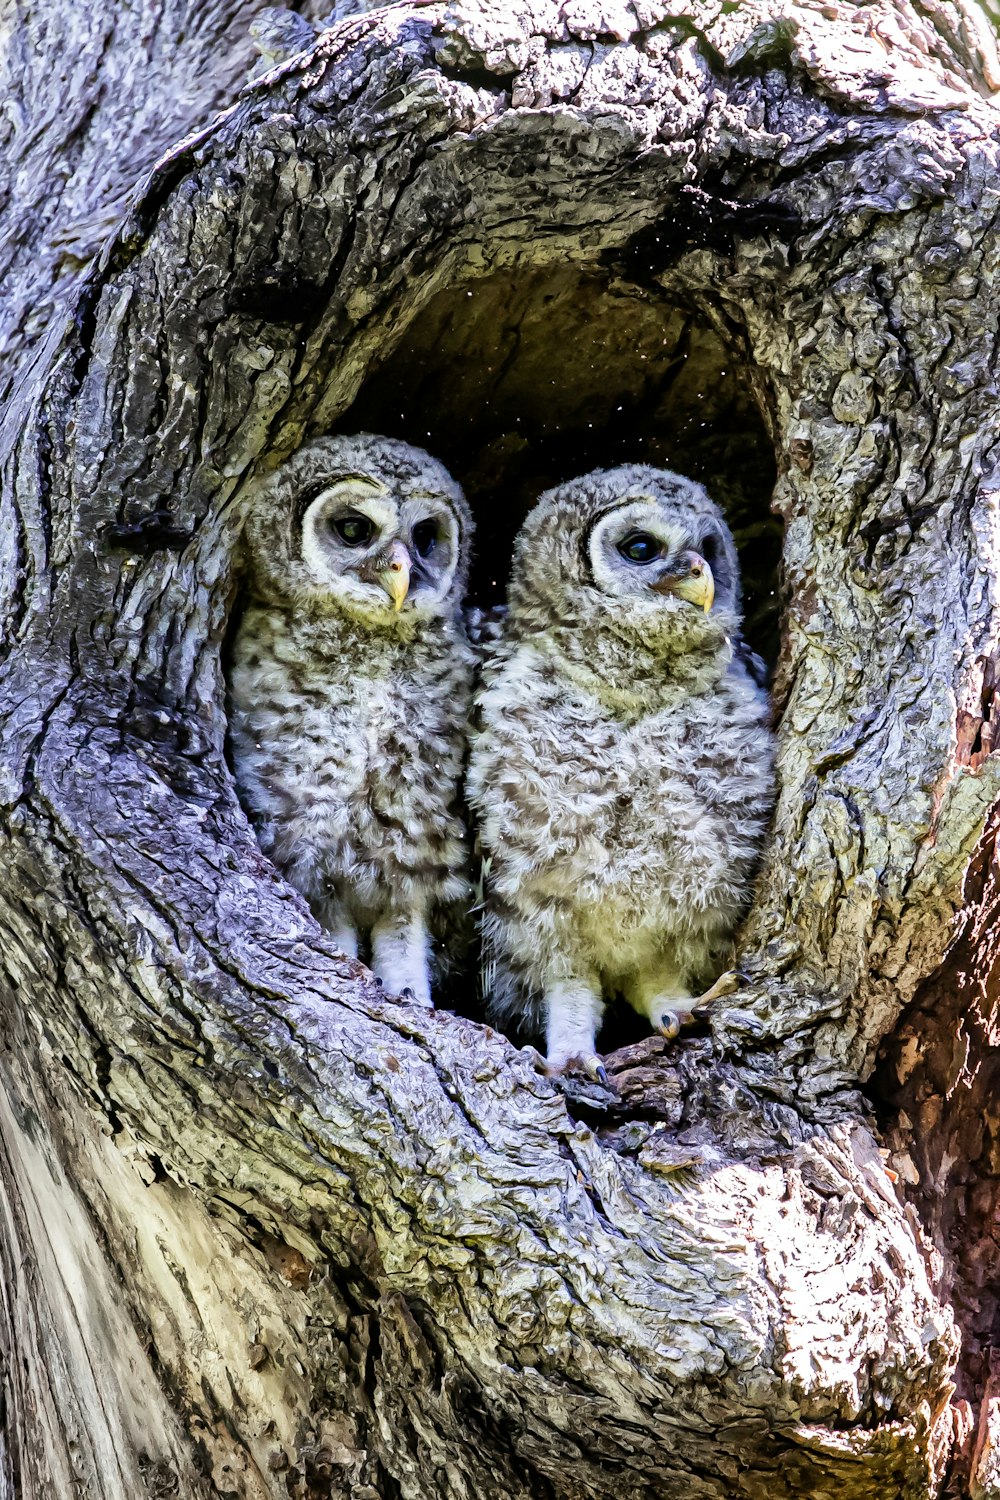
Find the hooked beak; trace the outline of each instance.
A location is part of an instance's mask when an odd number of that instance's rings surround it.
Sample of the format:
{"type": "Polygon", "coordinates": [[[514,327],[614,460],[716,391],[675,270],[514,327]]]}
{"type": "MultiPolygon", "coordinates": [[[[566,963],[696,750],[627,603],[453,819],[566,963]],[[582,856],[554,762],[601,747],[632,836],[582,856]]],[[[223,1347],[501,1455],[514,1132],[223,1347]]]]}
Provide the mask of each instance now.
{"type": "Polygon", "coordinates": [[[412,561],[410,554],[403,543],[397,540],[390,545],[385,561],[376,571],[375,575],[379,584],[389,596],[394,612],[399,612],[408,594],[412,561]]]}
{"type": "Polygon", "coordinates": [[[689,551],[684,554],[685,569],[679,573],[671,573],[652,585],[653,590],[659,593],[671,593],[702,608],[706,614],[711,610],[715,595],[714,579],[710,566],[697,552],[689,551]]]}

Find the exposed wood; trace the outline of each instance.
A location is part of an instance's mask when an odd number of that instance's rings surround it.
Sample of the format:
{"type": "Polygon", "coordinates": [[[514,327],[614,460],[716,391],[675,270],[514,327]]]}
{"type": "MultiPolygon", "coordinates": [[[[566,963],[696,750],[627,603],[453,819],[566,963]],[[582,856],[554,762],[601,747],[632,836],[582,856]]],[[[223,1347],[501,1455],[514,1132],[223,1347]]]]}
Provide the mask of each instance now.
{"type": "Polygon", "coordinates": [[[992,1036],[994,717],[1000,563],[996,482],[997,62],[988,30],[969,4],[838,5],[404,4],[348,18],[238,91],[254,57],[238,7],[148,1],[138,10],[79,5],[64,32],[26,11],[5,17],[11,140],[0,240],[5,279],[0,574],[0,971],[4,988],[0,1205],[3,1500],[152,1495],[276,1497],[901,1497],[990,1492],[995,1455],[992,1036]],[[635,1044],[612,1060],[620,1093],[563,1097],[528,1051],[464,1017],[395,1006],[331,946],[255,846],[225,766],[224,646],[240,593],[239,533],[249,482],[312,434],[361,421],[433,446],[469,485],[499,556],[482,558],[485,594],[533,486],[611,447],[682,463],[709,478],[742,529],[767,648],[775,539],[769,487],[785,527],[780,662],[781,803],[742,954],[751,984],[699,1037],[635,1044]],[[160,156],[98,260],[89,259],[130,189],[160,156]],[[878,1102],[892,1157],[886,1173],[872,1110],[878,1102]]]}

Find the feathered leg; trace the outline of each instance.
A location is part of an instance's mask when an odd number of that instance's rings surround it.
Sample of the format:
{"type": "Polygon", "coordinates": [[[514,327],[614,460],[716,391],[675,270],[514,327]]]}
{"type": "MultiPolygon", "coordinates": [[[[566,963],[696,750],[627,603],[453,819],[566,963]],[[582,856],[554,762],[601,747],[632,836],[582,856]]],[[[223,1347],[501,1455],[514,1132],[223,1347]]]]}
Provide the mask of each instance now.
{"type": "Polygon", "coordinates": [[[726,970],[707,991],[696,997],[691,997],[690,986],[680,979],[674,967],[665,963],[653,971],[635,976],[626,987],[626,997],[637,1011],[648,1016],[654,1029],[671,1041],[678,1035],[681,1027],[693,1021],[697,1015],[712,1008],[715,1002],[737,992],[744,982],[743,974],[734,970],[726,970]]]}
{"type": "Polygon", "coordinates": [[[373,925],[371,935],[372,958],[371,966],[388,993],[411,999],[421,1005],[432,1006],[430,975],[430,944],[425,916],[422,911],[407,911],[389,910],[378,917],[373,925]]]}
{"type": "Polygon", "coordinates": [[[572,1066],[579,1067],[591,1077],[604,1081],[606,1076],[600,1057],[596,1052],[596,1035],[604,1011],[600,986],[595,977],[583,978],[574,977],[545,984],[547,1064],[551,1072],[561,1072],[572,1066]]]}
{"type": "Polygon", "coordinates": [[[630,976],[624,987],[626,998],[636,1011],[648,1017],[654,1030],[671,1040],[679,1034],[682,1021],[689,1013],[691,1002],[690,988],[673,963],[665,959],[653,966],[630,976]]]}
{"type": "Polygon", "coordinates": [[[359,945],[357,931],[344,906],[336,897],[328,896],[312,900],[312,909],[318,921],[330,935],[338,948],[349,958],[357,958],[359,945]]]}

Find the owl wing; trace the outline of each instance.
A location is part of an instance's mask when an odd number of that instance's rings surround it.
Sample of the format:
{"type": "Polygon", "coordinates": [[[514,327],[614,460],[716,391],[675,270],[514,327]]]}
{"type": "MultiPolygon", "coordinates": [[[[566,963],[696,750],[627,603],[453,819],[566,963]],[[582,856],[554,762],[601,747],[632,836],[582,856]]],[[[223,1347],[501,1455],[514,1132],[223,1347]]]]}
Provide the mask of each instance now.
{"type": "Polygon", "coordinates": [[[505,624],[508,612],[506,605],[495,605],[485,609],[471,605],[463,609],[462,616],[467,636],[476,654],[479,668],[486,666],[503,641],[505,624]]]}
{"type": "MultiPolygon", "coordinates": [[[[490,857],[483,848],[477,828],[473,824],[473,902],[471,914],[475,922],[479,937],[478,1002],[487,1019],[501,1024],[520,1041],[526,1041],[541,1028],[544,1017],[541,995],[528,996],[504,958],[501,947],[495,942],[488,918],[486,891],[489,880],[490,857]]],[[[505,629],[508,613],[506,605],[495,605],[485,609],[469,605],[462,613],[467,634],[476,656],[480,683],[488,682],[502,663],[506,644],[505,629]]],[[[483,728],[478,702],[474,700],[471,724],[474,735],[483,728]]]]}
{"type": "Polygon", "coordinates": [[[436,1008],[467,1013],[470,989],[474,989],[474,965],[475,921],[467,900],[437,903],[428,915],[431,940],[431,960],[436,1008]]]}
{"type": "Polygon", "coordinates": [[[737,634],[733,639],[733,659],[743,667],[756,686],[763,692],[767,692],[769,687],[769,673],[767,665],[762,658],[749,647],[741,635],[737,634]]]}
{"type": "Polygon", "coordinates": [[[474,856],[476,877],[474,914],[477,920],[479,940],[478,1003],[488,1022],[501,1026],[507,1035],[520,1046],[534,1040],[544,1032],[545,1020],[544,997],[541,990],[530,988],[507,961],[503,948],[496,940],[486,900],[486,891],[489,880],[490,857],[484,853],[477,835],[474,856]]]}

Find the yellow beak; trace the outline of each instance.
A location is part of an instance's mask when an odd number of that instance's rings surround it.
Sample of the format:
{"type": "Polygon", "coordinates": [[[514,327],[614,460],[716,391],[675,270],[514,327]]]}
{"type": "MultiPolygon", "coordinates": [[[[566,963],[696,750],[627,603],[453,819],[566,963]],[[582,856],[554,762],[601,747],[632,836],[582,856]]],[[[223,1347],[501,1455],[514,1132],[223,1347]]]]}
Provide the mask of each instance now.
{"type": "Polygon", "coordinates": [[[378,570],[376,575],[379,583],[389,597],[395,612],[400,610],[408,594],[412,560],[406,547],[398,540],[391,543],[386,564],[378,570]]]}
{"type": "Polygon", "coordinates": [[[658,592],[671,592],[678,597],[701,607],[707,614],[711,609],[715,595],[714,579],[710,566],[700,555],[692,551],[685,554],[690,566],[688,573],[678,578],[665,579],[662,583],[656,586],[658,592]]]}

